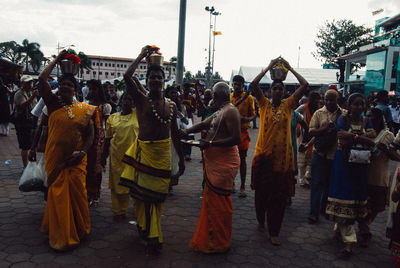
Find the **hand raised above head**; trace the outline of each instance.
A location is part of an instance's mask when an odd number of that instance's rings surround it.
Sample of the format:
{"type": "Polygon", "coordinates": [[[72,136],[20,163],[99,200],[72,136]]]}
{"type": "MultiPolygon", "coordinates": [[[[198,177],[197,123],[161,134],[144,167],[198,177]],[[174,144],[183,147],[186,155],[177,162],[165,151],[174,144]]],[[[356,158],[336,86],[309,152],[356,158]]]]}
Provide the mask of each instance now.
{"type": "Polygon", "coordinates": [[[147,45],[143,47],[140,53],[140,56],[145,57],[150,53],[150,50],[151,46],[149,45],[147,45]]]}
{"type": "Polygon", "coordinates": [[[292,68],[288,61],[283,58],[280,58],[280,59],[285,67],[289,70],[292,68]]]}
{"type": "Polygon", "coordinates": [[[269,64],[268,68],[270,69],[275,65],[277,64],[280,59],[279,56],[278,58],[272,59],[269,64]]]}
{"type": "Polygon", "coordinates": [[[68,53],[68,51],[64,49],[63,49],[58,55],[56,59],[58,60],[56,61],[62,60],[68,53]]]}

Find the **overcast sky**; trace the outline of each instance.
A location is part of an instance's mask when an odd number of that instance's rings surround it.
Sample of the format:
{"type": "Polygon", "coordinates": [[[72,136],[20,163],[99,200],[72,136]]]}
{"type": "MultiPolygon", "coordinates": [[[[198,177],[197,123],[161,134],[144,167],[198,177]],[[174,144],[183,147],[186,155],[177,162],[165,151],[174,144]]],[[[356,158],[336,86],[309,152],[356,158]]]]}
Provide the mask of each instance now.
{"type": "MultiPolygon", "coordinates": [[[[387,16],[392,16],[400,13],[400,0],[267,0],[218,0],[213,1],[203,0],[187,0],[185,55],[185,68],[193,73],[205,69],[208,53],[209,14],[203,9],[207,6],[214,6],[217,11],[222,13],[217,19],[216,31],[221,31],[222,35],[216,37],[215,70],[220,72],[224,79],[229,79],[232,69],[238,69],[241,65],[250,66],[266,66],[270,59],[282,55],[296,68],[300,48],[300,67],[320,68],[321,64],[311,54],[315,49],[314,40],[319,27],[327,20],[351,19],[356,23],[373,27],[375,20],[387,16]],[[383,7],[384,12],[373,17],[371,12],[383,7]]],[[[31,42],[39,42],[46,57],[57,53],[57,42],[62,46],[74,44],[76,50],[95,55],[130,57],[136,57],[142,47],[147,44],[159,46],[166,60],[177,54],[177,49],[179,14],[179,0],[154,0],[150,1],[132,0],[2,0],[0,18],[0,42],[14,40],[20,43],[25,37],[31,42]]]]}

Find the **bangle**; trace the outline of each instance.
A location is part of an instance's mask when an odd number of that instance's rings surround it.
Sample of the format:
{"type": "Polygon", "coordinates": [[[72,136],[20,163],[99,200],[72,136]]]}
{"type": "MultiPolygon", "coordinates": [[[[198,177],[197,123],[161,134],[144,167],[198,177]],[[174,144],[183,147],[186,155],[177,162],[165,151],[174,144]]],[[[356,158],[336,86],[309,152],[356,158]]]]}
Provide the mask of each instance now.
{"type": "Polygon", "coordinates": [[[210,140],[209,143],[209,145],[212,145],[212,140],[210,140]]]}
{"type": "Polygon", "coordinates": [[[81,153],[85,156],[87,153],[85,151],[81,150],[80,153],[81,153]]]}
{"type": "Polygon", "coordinates": [[[356,141],[359,137],[359,135],[357,134],[356,135],[355,133],[354,138],[356,141]]]}

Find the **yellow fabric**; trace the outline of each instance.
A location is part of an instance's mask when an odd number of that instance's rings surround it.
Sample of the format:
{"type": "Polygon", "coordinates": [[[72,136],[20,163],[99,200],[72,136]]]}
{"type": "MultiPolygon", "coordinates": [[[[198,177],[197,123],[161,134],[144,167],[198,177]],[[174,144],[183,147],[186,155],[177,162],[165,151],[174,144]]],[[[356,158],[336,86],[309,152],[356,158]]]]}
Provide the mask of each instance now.
{"type": "MultiPolygon", "coordinates": [[[[126,165],[121,177],[125,179],[133,181],[133,185],[131,189],[131,194],[134,198],[134,207],[140,234],[146,240],[162,244],[163,240],[161,229],[161,217],[163,206],[163,201],[168,193],[170,178],[163,178],[147,174],[136,169],[130,165],[126,165]],[[158,202],[152,202],[147,200],[158,200],[158,202]]],[[[144,141],[137,139],[126,153],[126,155],[147,166],[163,170],[171,170],[171,138],[155,141],[144,141]]]]}
{"type": "Polygon", "coordinates": [[[293,95],[288,98],[283,100],[278,108],[273,108],[271,101],[263,96],[261,100],[258,100],[260,115],[260,129],[255,152],[255,156],[262,154],[273,157],[273,171],[285,173],[285,172],[294,170],[294,159],[291,138],[291,120],[293,111],[296,106],[296,102],[293,95]]]}
{"type": "Polygon", "coordinates": [[[135,141],[137,137],[139,127],[138,124],[136,112],[136,109],[132,109],[132,113],[127,115],[121,115],[121,113],[115,113],[110,115],[106,123],[106,131],[105,138],[111,138],[110,145],[110,156],[109,179],[109,188],[113,190],[117,194],[129,194],[129,189],[120,185],[120,178],[125,166],[122,161],[124,154],[135,141]]]}
{"type": "Polygon", "coordinates": [[[163,237],[161,229],[161,216],[164,203],[149,203],[149,213],[150,217],[149,230],[147,230],[146,213],[146,202],[134,198],[134,206],[135,214],[137,218],[137,223],[139,227],[140,232],[146,232],[146,240],[153,241],[160,243],[163,243],[163,237]]]}
{"type": "MultiPolygon", "coordinates": [[[[154,141],[144,141],[137,139],[127,151],[125,154],[135,159],[139,162],[145,165],[159,169],[166,170],[171,170],[171,138],[154,141]]],[[[170,178],[162,178],[154,176],[138,171],[130,165],[126,165],[122,174],[121,177],[131,180],[141,187],[156,192],[166,194],[168,193],[170,178]]]]}
{"type": "Polygon", "coordinates": [[[47,175],[55,174],[56,180],[51,185],[48,190],[48,197],[44,214],[41,231],[49,235],[49,243],[51,247],[60,250],[66,250],[78,244],[83,236],[89,234],[90,230],[90,219],[87,200],[87,194],[85,185],[86,177],[86,167],[87,161],[86,156],[81,163],[73,167],[61,168],[64,163],[64,159],[74,151],[81,150],[83,144],[80,130],[86,127],[94,111],[94,107],[83,103],[76,103],[71,108],[71,112],[75,118],[69,118],[66,109],[62,108],[55,111],[50,115],[48,125],[48,138],[46,146],[45,156],[46,162],[45,166],[47,175]],[[55,170],[61,170],[56,173],[55,170]]]}
{"type": "Polygon", "coordinates": [[[117,194],[112,188],[111,190],[112,210],[115,216],[116,215],[121,215],[125,214],[129,207],[129,203],[130,199],[129,193],[123,194],[117,194]]]}
{"type": "MultiPolygon", "coordinates": [[[[255,106],[253,98],[250,94],[237,108],[239,110],[240,116],[241,118],[246,117],[250,117],[255,115],[255,106]]],[[[242,94],[238,96],[234,96],[234,93],[231,93],[230,100],[230,102],[234,104],[243,98],[243,97],[246,93],[247,92],[242,92],[242,94]]],[[[250,122],[246,122],[241,124],[241,128],[248,128],[250,124],[250,122]]]]}
{"type": "MultiPolygon", "coordinates": [[[[379,152],[377,155],[373,155],[370,165],[368,167],[368,184],[371,185],[386,187],[389,187],[390,181],[390,175],[389,156],[384,152],[379,152]]],[[[382,130],[375,139],[374,141],[376,145],[380,143],[385,145],[387,149],[395,139],[393,133],[387,130],[382,130]]]]}

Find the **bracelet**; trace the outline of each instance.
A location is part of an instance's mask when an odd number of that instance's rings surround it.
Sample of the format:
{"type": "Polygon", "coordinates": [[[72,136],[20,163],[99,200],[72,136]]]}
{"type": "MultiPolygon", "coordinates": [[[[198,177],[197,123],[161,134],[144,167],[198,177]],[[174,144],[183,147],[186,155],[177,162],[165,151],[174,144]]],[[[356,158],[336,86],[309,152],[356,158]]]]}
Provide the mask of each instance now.
{"type": "Polygon", "coordinates": [[[209,145],[212,145],[212,140],[210,140],[209,143],[209,145]]]}
{"type": "Polygon", "coordinates": [[[81,153],[85,156],[87,153],[85,151],[81,150],[80,153],[81,153]]]}

